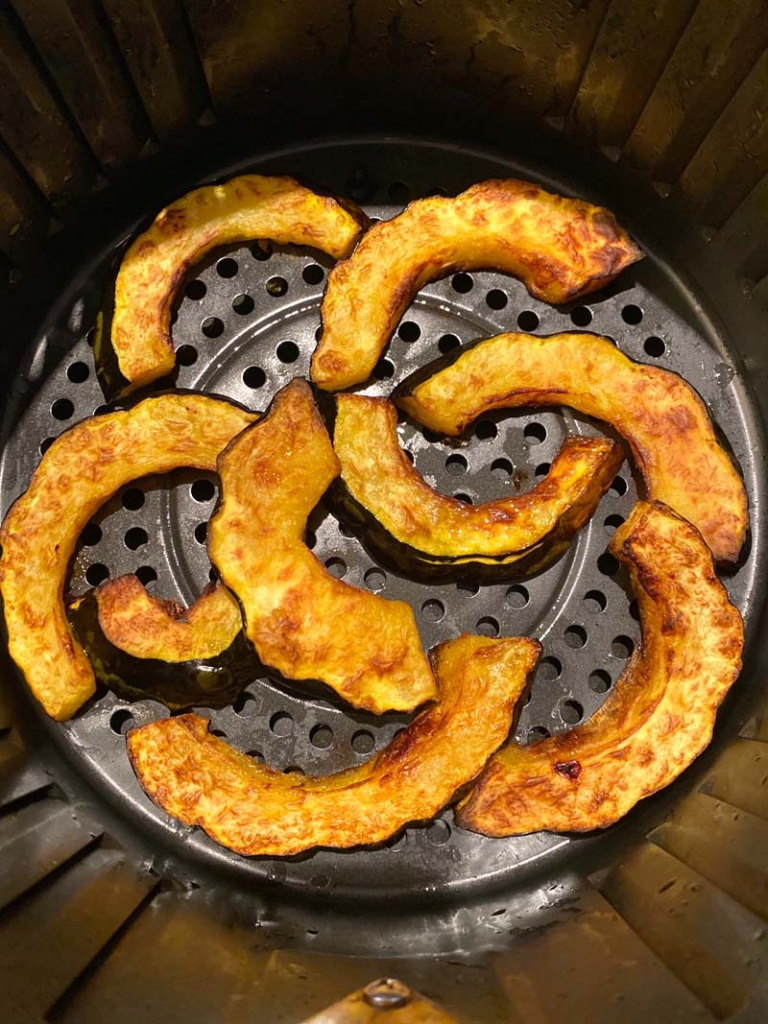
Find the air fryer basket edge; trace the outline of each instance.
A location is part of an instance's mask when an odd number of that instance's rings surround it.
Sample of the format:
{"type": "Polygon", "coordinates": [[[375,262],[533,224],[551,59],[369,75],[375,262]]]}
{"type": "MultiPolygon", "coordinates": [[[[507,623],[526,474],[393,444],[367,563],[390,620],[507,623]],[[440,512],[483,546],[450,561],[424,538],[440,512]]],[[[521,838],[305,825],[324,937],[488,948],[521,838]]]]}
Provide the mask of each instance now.
{"type": "MultiPolygon", "coordinates": [[[[645,222],[647,213],[657,222],[666,221],[660,248],[670,254],[671,260],[683,262],[697,283],[683,286],[692,296],[691,304],[697,309],[699,330],[747,341],[743,355],[751,379],[762,384],[765,378],[762,365],[756,366],[754,361],[759,354],[758,311],[744,302],[721,273],[715,257],[710,256],[691,228],[669,212],[669,204],[655,196],[647,186],[604,160],[578,153],[570,162],[569,171],[573,176],[575,191],[585,191],[612,207],[628,221],[645,222]],[[697,297],[706,293],[712,306],[708,310],[697,297]]],[[[588,868],[602,885],[600,872],[622,854],[631,858],[633,844],[644,836],[651,824],[659,822],[668,814],[674,820],[678,808],[692,801],[702,781],[708,782],[712,793],[712,778],[718,779],[717,762],[728,753],[722,749],[739,729],[747,739],[764,736],[764,729],[751,717],[765,696],[759,692],[759,682],[762,676],[762,652],[754,647],[750,652],[752,664],[747,667],[744,678],[755,684],[739,688],[726,708],[716,744],[683,780],[651,808],[643,808],[628,824],[621,839],[612,837],[599,840],[588,868]]],[[[345,927],[341,913],[335,919],[332,912],[315,907],[295,908],[277,898],[272,903],[268,886],[255,908],[252,899],[232,894],[229,905],[247,919],[261,918],[260,934],[265,936],[265,948],[295,940],[297,933],[311,931],[318,915],[334,922],[332,927],[343,950],[345,927]]],[[[130,829],[101,804],[95,803],[87,788],[75,777],[67,778],[67,771],[54,754],[41,751],[41,758],[47,758],[87,830],[100,831],[105,828],[124,844],[132,857],[140,861],[149,854],[149,848],[136,840],[130,829]]],[[[568,921],[567,911],[578,905],[570,901],[582,886],[576,877],[565,875],[545,914],[553,912],[568,921]]],[[[174,860],[164,863],[161,858],[161,870],[173,867],[168,873],[180,887],[162,898],[178,898],[180,891],[189,900],[188,887],[197,880],[174,860]]],[[[539,162],[536,170],[546,178],[546,161],[558,162],[558,149],[562,160],[563,141],[545,134],[545,140],[538,148],[539,162]],[[541,155],[548,150],[548,157],[541,155]]],[[[359,931],[361,910],[353,908],[348,913],[346,928],[350,939],[359,931]]],[[[594,911],[595,892],[589,888],[580,900],[586,914],[594,911]]],[[[212,879],[203,886],[206,891],[205,903],[209,908],[219,890],[212,879]]],[[[60,253],[71,252],[71,239],[61,235],[52,247],[60,253]]],[[[438,942],[426,952],[446,952],[455,954],[459,951],[449,943],[447,947],[438,942]]],[[[499,900],[495,891],[484,909],[489,918],[499,900]]],[[[31,746],[45,742],[42,735],[26,732],[31,746]]],[[[364,912],[372,930],[381,926],[373,924],[375,913],[368,906],[364,912]]],[[[390,947],[389,941],[379,945],[379,953],[390,952],[397,943],[397,937],[390,947]]],[[[414,913],[422,922],[422,929],[429,930],[424,918],[427,911],[418,910],[414,913]]],[[[445,928],[455,928],[455,920],[446,911],[445,928]]],[[[756,387],[758,401],[762,406],[766,395],[756,387]]],[[[472,909],[478,920],[483,920],[483,908],[472,909]]],[[[30,788],[29,793],[41,793],[43,784],[39,779],[39,788],[30,788]]],[[[512,930],[522,926],[513,916],[512,930]]],[[[437,915],[430,920],[440,919],[440,908],[430,912],[437,915]]],[[[327,952],[334,951],[334,941],[329,941],[327,952]]],[[[517,147],[513,157],[521,159],[517,147]]],[[[314,940],[300,943],[309,947],[314,940]]],[[[173,176],[172,168],[168,174],[169,183],[173,176]]],[[[168,196],[175,190],[169,184],[168,196]]],[[[371,975],[378,972],[371,964],[371,975]]],[[[577,151],[569,147],[569,156],[577,151]]],[[[393,922],[402,927],[403,920],[393,922]]],[[[38,290],[36,300],[40,309],[38,290]]],[[[20,813],[25,808],[19,803],[20,813]]],[[[54,794],[48,789],[48,798],[54,794]]],[[[395,937],[400,931],[395,927],[395,937]]]]}

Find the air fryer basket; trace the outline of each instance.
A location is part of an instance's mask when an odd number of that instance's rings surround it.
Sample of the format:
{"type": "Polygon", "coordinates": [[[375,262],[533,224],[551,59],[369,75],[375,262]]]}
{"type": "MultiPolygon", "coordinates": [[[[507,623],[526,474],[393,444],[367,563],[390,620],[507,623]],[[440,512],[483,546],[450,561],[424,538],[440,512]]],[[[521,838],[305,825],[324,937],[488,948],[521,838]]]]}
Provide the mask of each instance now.
{"type": "MultiPolygon", "coordinates": [[[[393,975],[463,1021],[594,1020],[766,1020],[768,825],[764,667],[765,355],[768,194],[765,187],[768,11],[762,3],[742,3],[726,17],[716,3],[486,3],[447,12],[430,3],[277,4],[17,0],[0,14],[0,160],[5,392],[0,512],[20,493],[50,439],[103,405],[90,346],[94,319],[125,241],[167,201],[198,183],[244,172],[289,173],[355,199],[374,217],[390,217],[412,197],[457,191],[489,176],[519,176],[608,205],[645,249],[648,259],[584,302],[556,308],[532,300],[520,283],[495,273],[460,274],[424,288],[407,312],[367,391],[385,395],[404,374],[452,347],[505,329],[547,334],[578,327],[609,335],[633,358],[678,371],[699,390],[743,469],[752,504],[750,550],[725,585],[746,619],[746,670],[722,710],[711,749],[677,782],[601,835],[485,839],[454,827],[451,811],[374,849],[243,860],[169,819],[145,798],[126,761],[124,732],[168,712],[151,700],[128,704],[108,692],[64,726],[40,715],[9,664],[4,664],[0,696],[0,1011],[8,1021],[246,1020],[298,1022],[379,976],[393,975]]],[[[538,636],[545,651],[515,733],[524,743],[583,721],[605,700],[640,635],[625,578],[605,555],[607,540],[638,494],[627,462],[593,517],[564,558],[535,578],[485,586],[416,584],[377,564],[345,525],[320,506],[309,525],[313,550],[333,572],[358,586],[412,602],[427,647],[463,631],[538,636]]],[[[218,251],[194,269],[175,311],[176,385],[227,395],[260,410],[292,376],[307,374],[329,260],[310,250],[242,245],[218,251]]],[[[189,603],[209,579],[204,527],[217,495],[215,477],[183,471],[127,487],[99,513],[84,536],[72,568],[76,593],[110,575],[135,572],[157,593],[189,603]]],[[[320,774],[359,763],[390,740],[407,716],[354,714],[324,697],[267,677],[254,681],[233,707],[211,713],[213,727],[241,749],[277,767],[320,774]]],[[[419,468],[440,490],[480,501],[535,484],[569,432],[596,432],[595,424],[568,411],[525,410],[480,420],[468,445],[457,448],[403,423],[402,438],[419,468]]],[[[400,998],[379,993],[372,1001],[384,1019],[400,998]]]]}

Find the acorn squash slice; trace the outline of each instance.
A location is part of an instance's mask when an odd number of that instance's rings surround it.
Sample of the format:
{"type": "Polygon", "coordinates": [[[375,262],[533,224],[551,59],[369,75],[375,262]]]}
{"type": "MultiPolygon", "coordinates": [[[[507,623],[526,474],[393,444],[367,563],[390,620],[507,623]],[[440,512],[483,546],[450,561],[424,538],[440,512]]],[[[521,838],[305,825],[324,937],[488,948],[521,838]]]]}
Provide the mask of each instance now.
{"type": "Polygon", "coordinates": [[[70,717],[95,691],[94,673],[84,650],[71,634],[62,597],[68,568],[80,533],[93,515],[119,488],[137,478],[182,467],[214,471],[219,452],[258,416],[228,401],[201,394],[178,392],[152,396],[127,409],[87,419],[64,432],[44,454],[25,493],[11,507],[0,531],[0,584],[10,653],[35,696],[51,716],[61,721],[70,717]]]}
{"type": "Polygon", "coordinates": [[[260,664],[252,646],[243,635],[240,610],[236,601],[223,586],[211,584],[188,610],[171,600],[161,600],[149,594],[136,576],[130,575],[108,581],[67,605],[67,614],[75,635],[86,651],[97,679],[126,700],[151,698],[160,701],[173,710],[195,707],[223,707],[233,702],[243,688],[259,674],[260,664]]]}
{"type": "Polygon", "coordinates": [[[388,710],[409,710],[436,695],[435,682],[423,651],[411,607],[401,601],[389,601],[334,578],[303,542],[307,518],[339,471],[339,464],[309,388],[305,381],[295,380],[278,394],[258,430],[247,430],[224,451],[217,462],[222,485],[219,506],[208,528],[208,552],[225,585],[236,595],[242,607],[247,634],[264,664],[295,680],[321,680],[354,705],[378,713],[388,710]]]}
{"type": "Polygon", "coordinates": [[[219,584],[211,584],[188,610],[174,601],[157,598],[150,594],[135,575],[126,575],[103,583],[93,591],[99,624],[105,637],[112,645],[135,658],[177,662],[214,657],[228,649],[242,629],[242,620],[239,605],[227,589],[219,584]]]}
{"type": "Polygon", "coordinates": [[[581,200],[553,195],[532,183],[510,179],[486,181],[475,185],[455,198],[433,197],[412,202],[399,216],[372,226],[350,258],[338,264],[330,274],[322,309],[324,331],[312,359],[311,379],[325,391],[341,390],[366,380],[415,294],[427,283],[457,270],[494,269],[519,277],[534,297],[553,304],[568,302],[604,286],[643,255],[608,211],[581,200]]]}
{"type": "Polygon", "coordinates": [[[619,444],[604,438],[572,437],[565,441],[546,478],[529,492],[472,506],[431,489],[398,445],[396,408],[386,399],[349,394],[337,396],[333,444],[342,467],[335,498],[348,517],[358,525],[362,539],[379,557],[399,570],[429,579],[502,579],[545,566],[559,556],[591,515],[616,474],[624,456],[619,444]]]}
{"type": "Polygon", "coordinates": [[[565,405],[610,424],[628,443],[650,499],[664,502],[699,529],[718,563],[735,563],[750,528],[747,495],[739,470],[717,439],[705,405],[693,388],[676,373],[630,360],[607,338],[591,334],[569,333],[543,337],[509,332],[477,343],[452,360],[438,360],[404,380],[392,395],[397,405],[423,425],[442,434],[458,435],[481,414],[494,409],[531,406],[565,405]]]}
{"type": "Polygon", "coordinates": [[[697,530],[661,503],[638,502],[628,520],[613,534],[611,552],[628,566],[640,609],[642,641],[603,707],[584,725],[529,747],[508,745],[491,761],[478,782],[459,807],[458,820],[463,827],[495,837],[543,830],[573,832],[603,828],[615,822],[639,801],[671,783],[707,746],[712,734],[717,708],[740,673],[743,642],[742,619],[715,573],[711,554],[697,530]]]}
{"type": "Polygon", "coordinates": [[[244,175],[222,184],[207,186],[188,193],[160,212],[151,226],[134,240],[121,262],[109,308],[97,323],[94,352],[99,379],[108,398],[129,392],[171,372],[176,364],[170,333],[170,313],[174,295],[188,270],[214,247],[254,239],[311,246],[339,259],[350,254],[368,218],[353,204],[313,192],[291,178],[244,175]]]}
{"type": "MultiPolygon", "coordinates": [[[[209,721],[193,714],[156,721],[127,733],[128,753],[141,785],[156,804],[186,825],[199,825],[217,842],[242,855],[288,856],[319,846],[340,848],[384,842],[409,822],[431,819],[478,773],[509,732],[513,711],[541,649],[537,641],[524,638],[494,639],[466,635],[437,647],[431,655],[439,682],[440,700],[422,711],[392,742],[362,765],[325,777],[306,777],[297,773],[285,774],[258,763],[209,733],[209,721]]],[[[336,621],[338,630],[347,629],[346,621],[336,621]]]]}

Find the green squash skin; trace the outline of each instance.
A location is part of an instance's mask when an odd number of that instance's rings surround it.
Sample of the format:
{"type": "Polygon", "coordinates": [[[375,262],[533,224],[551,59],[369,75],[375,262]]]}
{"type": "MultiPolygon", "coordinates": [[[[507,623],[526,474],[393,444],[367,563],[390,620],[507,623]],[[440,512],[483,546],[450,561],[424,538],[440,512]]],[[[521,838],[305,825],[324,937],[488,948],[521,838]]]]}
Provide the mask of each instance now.
{"type": "Polygon", "coordinates": [[[342,479],[338,478],[332,485],[326,497],[339,520],[349,525],[371,556],[389,570],[419,582],[438,583],[449,582],[498,583],[533,575],[547,567],[564,553],[574,539],[570,536],[563,540],[552,534],[526,551],[497,556],[462,556],[454,558],[439,558],[427,555],[415,548],[394,538],[371,513],[352,496],[342,479]]]}
{"type": "Polygon", "coordinates": [[[112,345],[111,336],[114,311],[114,282],[113,282],[104,305],[96,318],[93,346],[93,353],[97,379],[108,403],[116,401],[129,386],[129,382],[120,371],[117,355],[112,345]]]}
{"type": "Polygon", "coordinates": [[[231,705],[243,689],[264,671],[254,649],[243,633],[239,633],[231,645],[216,657],[175,663],[152,659],[137,658],[115,647],[104,635],[99,625],[97,601],[92,591],[67,606],[67,616],[76,638],[86,651],[98,681],[129,702],[145,699],[157,700],[173,711],[196,707],[221,708],[231,705]]]}

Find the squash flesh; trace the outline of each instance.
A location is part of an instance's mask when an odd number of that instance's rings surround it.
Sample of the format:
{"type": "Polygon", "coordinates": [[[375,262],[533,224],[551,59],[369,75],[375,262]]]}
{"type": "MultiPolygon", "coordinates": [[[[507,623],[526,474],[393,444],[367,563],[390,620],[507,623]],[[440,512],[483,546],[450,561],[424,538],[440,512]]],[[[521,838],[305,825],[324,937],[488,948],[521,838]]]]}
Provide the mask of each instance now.
{"type": "Polygon", "coordinates": [[[296,773],[285,774],[253,761],[207,731],[210,723],[196,714],[155,721],[128,734],[128,752],[135,771],[146,792],[160,807],[187,825],[200,825],[215,841],[243,855],[289,856],[317,846],[340,848],[384,842],[410,821],[430,819],[450,801],[458,789],[474,778],[508,733],[513,711],[541,649],[538,641],[464,636],[437,647],[432,659],[440,684],[440,700],[423,711],[387,747],[360,766],[325,777],[309,778],[296,773]]]}
{"type": "MultiPolygon", "coordinates": [[[[458,435],[481,414],[492,409],[565,405],[610,424],[628,443],[637,466],[644,479],[649,498],[664,502],[699,529],[719,563],[736,562],[750,526],[746,490],[737,468],[716,437],[705,406],[692,387],[674,372],[634,362],[618,350],[609,339],[589,334],[566,333],[547,337],[508,333],[478,343],[441,370],[439,361],[429,379],[402,382],[394,396],[395,403],[420,423],[442,434],[458,435]]],[[[429,366],[418,377],[429,373],[429,366]]]]}
{"type": "Polygon", "coordinates": [[[292,679],[320,679],[352,704],[379,713],[388,710],[409,710],[436,695],[434,680],[421,646],[413,612],[404,602],[387,600],[349,585],[332,576],[303,542],[307,517],[339,472],[339,464],[306,382],[295,380],[277,396],[259,431],[247,431],[221,455],[218,466],[222,484],[221,503],[208,528],[208,552],[226,586],[236,595],[242,607],[247,634],[263,662],[292,679]]]}
{"type": "MultiPolygon", "coordinates": [[[[137,237],[126,253],[117,276],[109,343],[115,355],[125,394],[173,371],[176,362],[170,334],[170,313],[174,295],[188,270],[214,247],[254,239],[266,239],[279,243],[312,246],[338,259],[350,253],[367,219],[360,210],[304,188],[292,178],[243,175],[221,185],[207,186],[190,192],[160,212],[150,228],[137,237]]],[[[97,339],[97,355],[109,339],[97,339]]]]}
{"type": "Polygon", "coordinates": [[[456,198],[433,197],[412,202],[401,215],[373,226],[365,235],[352,256],[331,270],[322,309],[324,332],[312,359],[311,379],[324,390],[340,390],[365,381],[417,291],[429,282],[457,270],[498,269],[520,278],[533,296],[549,303],[564,303],[602,287],[643,255],[608,211],[581,200],[552,195],[532,183],[514,180],[491,180],[474,185],[456,198]]]}
{"type": "Polygon", "coordinates": [[[187,610],[173,601],[159,599],[149,594],[139,579],[132,574],[104,582],[95,589],[99,627],[112,645],[133,657],[173,662],[212,658],[229,648],[242,629],[242,617],[236,599],[221,585],[210,586],[187,610]]]}
{"type": "Polygon", "coordinates": [[[543,830],[572,832],[604,828],[617,820],[641,799],[670,784],[709,744],[718,706],[740,673],[744,624],[716,575],[709,550],[696,529],[660,503],[638,502],[628,520],[614,534],[610,551],[628,566],[640,611],[642,642],[602,708],[584,725],[529,747],[509,745],[497,754],[459,808],[458,820],[463,827],[495,837],[543,830]]]}
{"type": "Polygon", "coordinates": [[[603,438],[567,438],[547,477],[529,492],[474,505],[440,494],[429,486],[400,448],[396,429],[397,409],[387,400],[349,394],[338,396],[333,445],[341,465],[341,481],[353,500],[374,517],[384,531],[428,561],[447,561],[462,564],[491,560],[513,565],[532,549],[551,543],[553,555],[589,518],[617,472],[624,457],[618,444],[603,438]]]}
{"type": "MultiPolygon", "coordinates": [[[[205,622],[198,617],[192,627],[186,625],[186,636],[178,637],[180,619],[173,616],[185,611],[173,602],[156,601],[161,611],[155,610],[149,619],[136,611],[139,603],[129,601],[127,609],[121,608],[122,618],[120,633],[124,648],[116,646],[102,627],[105,616],[98,606],[98,587],[67,604],[67,615],[76,639],[86,651],[97,681],[112,690],[120,699],[130,701],[152,699],[175,711],[196,707],[224,707],[231,704],[248,684],[261,673],[261,665],[252,647],[240,629],[227,646],[222,646],[226,638],[219,629],[217,642],[213,644],[205,622]],[[215,646],[215,654],[208,653],[215,646]]],[[[203,595],[189,612],[202,602],[203,613],[210,620],[215,617],[217,609],[203,595]]],[[[215,621],[211,632],[217,633],[215,621]]]]}
{"type": "Polygon", "coordinates": [[[44,454],[25,493],[11,507],[0,531],[0,584],[10,653],[37,699],[52,718],[65,721],[95,692],[94,675],[85,651],[73,637],[66,617],[63,596],[67,572],[79,535],[92,516],[121,487],[139,477],[187,466],[213,472],[218,454],[234,436],[255,420],[257,416],[227,401],[190,393],[154,395],[130,409],[88,419],[64,432],[44,454]]]}

